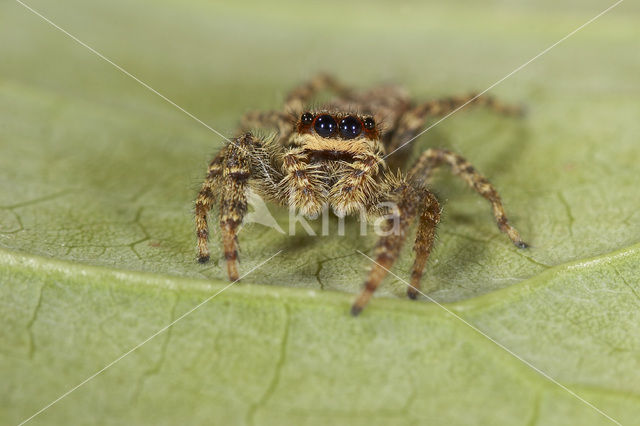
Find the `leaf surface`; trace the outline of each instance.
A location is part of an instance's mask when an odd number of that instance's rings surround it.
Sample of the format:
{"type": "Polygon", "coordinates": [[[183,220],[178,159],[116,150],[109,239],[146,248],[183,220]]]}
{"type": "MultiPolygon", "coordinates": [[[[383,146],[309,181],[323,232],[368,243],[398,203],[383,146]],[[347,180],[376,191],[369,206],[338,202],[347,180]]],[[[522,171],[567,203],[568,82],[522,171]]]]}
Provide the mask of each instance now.
{"type": "MultiPolygon", "coordinates": [[[[207,163],[223,140],[14,1],[0,4],[0,290],[0,423],[17,424],[183,315],[182,319],[33,419],[31,423],[168,424],[197,423],[234,424],[547,424],[612,424],[608,418],[540,374],[545,373],[622,424],[634,424],[640,414],[640,220],[637,185],[639,103],[638,6],[626,1],[496,87],[493,93],[506,102],[527,104],[529,115],[521,121],[478,110],[461,111],[433,128],[413,144],[415,154],[432,145],[458,150],[498,187],[510,218],[533,248],[518,251],[495,227],[487,203],[444,172],[433,184],[444,208],[436,246],[422,282],[426,292],[442,305],[406,301],[403,281],[389,277],[360,318],[348,317],[348,309],[370,263],[355,250],[370,252],[376,235],[361,236],[358,221],[347,221],[344,235],[338,235],[336,221],[330,221],[331,235],[308,237],[299,226],[294,237],[257,224],[247,225],[240,234],[241,270],[247,272],[281,249],[283,253],[191,313],[193,308],[227,286],[217,238],[212,238],[212,263],[196,264],[192,204],[207,163]]],[[[322,69],[361,89],[385,80],[401,83],[419,100],[485,89],[608,6],[594,0],[568,6],[545,1],[508,5],[446,4],[326,3],[324,7],[297,3],[216,4],[172,1],[52,4],[35,0],[31,6],[229,138],[241,114],[251,109],[280,109],[287,90],[322,69]]],[[[393,271],[406,280],[413,260],[409,243],[393,271]]],[[[288,232],[287,212],[269,205],[276,220],[288,232]]]]}

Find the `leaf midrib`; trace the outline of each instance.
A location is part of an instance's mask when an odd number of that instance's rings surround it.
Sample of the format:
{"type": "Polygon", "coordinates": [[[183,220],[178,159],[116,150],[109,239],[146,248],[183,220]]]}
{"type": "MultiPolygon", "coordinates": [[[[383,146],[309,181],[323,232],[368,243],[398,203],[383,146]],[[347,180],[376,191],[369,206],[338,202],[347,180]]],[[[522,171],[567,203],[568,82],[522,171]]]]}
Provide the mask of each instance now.
{"type": "MultiPolygon", "coordinates": [[[[47,272],[58,272],[69,276],[80,275],[97,279],[103,275],[119,281],[171,290],[188,291],[192,293],[210,293],[218,291],[228,285],[227,281],[212,279],[210,280],[112,268],[50,258],[7,249],[0,247],[0,265],[47,272]]],[[[640,258],[640,242],[621,249],[584,259],[580,259],[553,266],[538,274],[510,286],[468,299],[440,304],[455,312],[467,314],[505,304],[515,299],[519,299],[553,284],[553,278],[578,270],[589,273],[591,268],[597,267],[616,260],[634,256],[640,258]]],[[[272,299],[285,300],[315,304],[341,304],[347,306],[352,302],[353,295],[334,291],[321,291],[284,286],[260,285],[250,279],[227,288],[225,293],[244,298],[266,297],[272,299]]],[[[404,311],[411,314],[432,315],[436,312],[440,314],[442,308],[432,303],[415,303],[405,300],[378,297],[372,305],[367,307],[367,311],[379,313],[404,311]]]]}

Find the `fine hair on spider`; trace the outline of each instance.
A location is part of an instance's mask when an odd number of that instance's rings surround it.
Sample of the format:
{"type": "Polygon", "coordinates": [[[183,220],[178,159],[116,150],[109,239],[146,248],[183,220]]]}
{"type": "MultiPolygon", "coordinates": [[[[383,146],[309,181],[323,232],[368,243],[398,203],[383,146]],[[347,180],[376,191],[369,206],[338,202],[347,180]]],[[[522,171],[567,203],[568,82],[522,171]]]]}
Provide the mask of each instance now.
{"type": "Polygon", "coordinates": [[[218,206],[221,241],[229,279],[238,280],[238,232],[247,213],[249,190],[253,191],[266,201],[290,208],[308,217],[316,216],[329,207],[339,216],[365,214],[367,220],[382,220],[382,231],[374,250],[374,262],[365,279],[363,290],[352,305],[351,314],[359,315],[398,257],[413,222],[417,222],[414,246],[415,257],[407,294],[412,300],[417,298],[424,269],[433,246],[440,217],[440,203],[428,186],[432,173],[440,166],[445,166],[490,203],[497,226],[519,249],[527,247],[517,230],[510,225],[497,190],[465,158],[449,150],[429,148],[404,172],[391,167],[386,157],[418,135],[427,120],[444,116],[466,104],[485,107],[505,115],[522,115],[519,107],[502,104],[490,97],[471,95],[416,102],[401,88],[387,85],[359,92],[343,85],[330,75],[320,74],[289,92],[283,110],[249,112],[241,118],[237,136],[217,153],[209,164],[206,176],[195,202],[195,213],[198,259],[202,264],[210,259],[208,214],[214,206],[218,206]],[[313,99],[323,90],[334,94],[328,102],[311,108],[313,99]]]}

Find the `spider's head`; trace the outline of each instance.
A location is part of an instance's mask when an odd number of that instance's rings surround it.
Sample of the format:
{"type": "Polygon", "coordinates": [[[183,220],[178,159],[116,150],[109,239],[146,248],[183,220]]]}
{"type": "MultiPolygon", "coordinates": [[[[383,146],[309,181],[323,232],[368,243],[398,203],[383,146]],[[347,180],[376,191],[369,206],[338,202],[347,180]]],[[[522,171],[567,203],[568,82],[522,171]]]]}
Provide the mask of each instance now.
{"type": "Polygon", "coordinates": [[[293,143],[310,151],[322,152],[336,156],[342,153],[352,155],[379,150],[380,146],[379,137],[380,133],[377,125],[372,116],[352,113],[319,111],[321,112],[304,112],[298,119],[295,132],[292,139],[293,143]]]}

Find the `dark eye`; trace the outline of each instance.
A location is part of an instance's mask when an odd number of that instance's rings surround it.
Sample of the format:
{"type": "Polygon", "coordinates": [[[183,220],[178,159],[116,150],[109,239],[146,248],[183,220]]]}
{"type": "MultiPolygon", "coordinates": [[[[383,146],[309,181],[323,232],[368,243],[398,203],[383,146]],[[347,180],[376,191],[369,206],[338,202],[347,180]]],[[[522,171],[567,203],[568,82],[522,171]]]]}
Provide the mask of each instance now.
{"type": "Polygon", "coordinates": [[[304,112],[306,113],[302,114],[301,119],[302,124],[309,124],[313,121],[314,115],[308,112],[304,112]]]}
{"type": "Polygon", "coordinates": [[[368,117],[364,119],[364,124],[365,128],[369,130],[373,130],[375,127],[375,122],[372,117],[368,117]]]}
{"type": "Polygon", "coordinates": [[[324,114],[316,118],[314,128],[317,134],[322,137],[328,137],[334,134],[337,129],[337,125],[334,119],[330,115],[324,114]]]}
{"type": "Polygon", "coordinates": [[[360,134],[362,130],[362,126],[359,119],[352,116],[348,116],[341,120],[339,124],[340,132],[342,138],[347,139],[352,139],[356,137],[360,134]]]}

